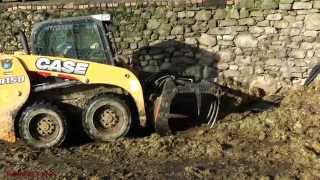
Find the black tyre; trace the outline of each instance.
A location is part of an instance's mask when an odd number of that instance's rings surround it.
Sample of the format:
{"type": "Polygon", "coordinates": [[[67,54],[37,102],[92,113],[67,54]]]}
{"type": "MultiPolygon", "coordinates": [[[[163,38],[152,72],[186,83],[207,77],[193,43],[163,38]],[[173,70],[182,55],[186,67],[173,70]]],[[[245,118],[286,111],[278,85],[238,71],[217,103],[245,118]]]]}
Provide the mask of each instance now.
{"type": "Polygon", "coordinates": [[[90,100],[87,105],[83,112],[82,119],[82,123],[85,131],[91,139],[99,141],[111,141],[124,136],[127,134],[131,126],[132,120],[131,116],[131,112],[129,108],[125,102],[119,98],[109,95],[99,95],[90,100]]]}
{"type": "Polygon", "coordinates": [[[47,103],[36,103],[26,108],[25,111],[23,111],[18,123],[19,132],[22,139],[29,145],[36,148],[47,148],[61,145],[65,139],[67,132],[67,123],[63,115],[56,106],[51,105],[47,103]]]}

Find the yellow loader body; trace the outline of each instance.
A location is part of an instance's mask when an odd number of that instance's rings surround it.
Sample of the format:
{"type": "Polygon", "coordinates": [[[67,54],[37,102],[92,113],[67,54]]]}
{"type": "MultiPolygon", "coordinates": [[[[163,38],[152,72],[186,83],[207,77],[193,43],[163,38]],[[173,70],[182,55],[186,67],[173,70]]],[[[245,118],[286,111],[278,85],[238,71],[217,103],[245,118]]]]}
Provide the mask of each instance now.
{"type": "MultiPolygon", "coordinates": [[[[16,114],[27,100],[30,93],[30,82],[28,72],[34,72],[40,74],[53,77],[63,77],[65,78],[79,81],[85,84],[108,85],[112,85],[124,89],[134,100],[139,113],[140,125],[146,126],[146,115],[143,92],[140,82],[136,76],[130,71],[126,69],[110,65],[96,63],[92,62],[59,57],[53,57],[29,55],[24,55],[14,55],[10,56],[6,55],[0,55],[0,63],[4,64],[8,61],[12,61],[12,67],[9,69],[5,69],[4,67],[0,67],[0,90],[0,122],[1,126],[0,131],[0,140],[3,140],[11,142],[15,142],[14,120],[16,114]]],[[[4,66],[9,66],[9,64],[5,64],[4,66]]]]}
{"type": "Polygon", "coordinates": [[[30,92],[30,81],[27,73],[25,68],[18,59],[10,57],[11,56],[0,55],[1,62],[0,73],[0,122],[1,126],[0,131],[0,139],[10,142],[15,142],[16,139],[14,127],[14,120],[17,112],[23,105],[27,100],[29,96],[30,92]]]}

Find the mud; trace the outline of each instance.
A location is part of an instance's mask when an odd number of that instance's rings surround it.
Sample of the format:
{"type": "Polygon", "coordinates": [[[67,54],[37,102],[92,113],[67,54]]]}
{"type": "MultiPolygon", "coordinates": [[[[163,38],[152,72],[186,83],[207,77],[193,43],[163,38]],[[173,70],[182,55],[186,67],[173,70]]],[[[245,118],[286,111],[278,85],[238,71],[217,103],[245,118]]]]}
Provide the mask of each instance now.
{"type": "Polygon", "coordinates": [[[20,141],[16,144],[0,143],[0,179],[33,178],[43,179],[47,177],[55,179],[88,177],[92,179],[106,178],[117,179],[262,179],[320,179],[320,86],[314,86],[307,89],[302,89],[289,92],[283,100],[280,107],[257,113],[251,110],[229,113],[218,122],[213,129],[209,129],[205,126],[195,127],[171,136],[161,137],[155,134],[143,137],[130,137],[107,143],[95,143],[91,142],[59,148],[43,150],[34,150],[26,146],[20,141]]]}

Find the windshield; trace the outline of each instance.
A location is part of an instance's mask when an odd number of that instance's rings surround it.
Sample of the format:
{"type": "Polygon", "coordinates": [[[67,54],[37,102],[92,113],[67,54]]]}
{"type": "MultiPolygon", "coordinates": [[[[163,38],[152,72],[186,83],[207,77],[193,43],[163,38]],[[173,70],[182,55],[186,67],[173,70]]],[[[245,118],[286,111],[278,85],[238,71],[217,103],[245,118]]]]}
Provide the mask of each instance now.
{"type": "Polygon", "coordinates": [[[33,49],[35,54],[47,56],[54,56],[71,58],[85,60],[100,63],[106,63],[109,58],[110,61],[110,57],[107,57],[108,54],[105,49],[101,34],[99,30],[98,26],[94,21],[90,22],[86,21],[81,21],[79,22],[66,23],[54,24],[48,24],[40,28],[35,36],[33,44],[33,49]]]}

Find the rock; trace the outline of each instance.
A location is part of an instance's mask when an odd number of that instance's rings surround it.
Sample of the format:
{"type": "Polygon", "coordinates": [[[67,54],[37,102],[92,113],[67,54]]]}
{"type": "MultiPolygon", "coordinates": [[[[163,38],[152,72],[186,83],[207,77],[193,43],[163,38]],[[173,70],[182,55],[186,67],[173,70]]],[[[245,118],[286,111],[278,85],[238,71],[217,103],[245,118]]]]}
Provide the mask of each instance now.
{"type": "Polygon", "coordinates": [[[159,72],[159,67],[157,66],[150,65],[143,67],[143,71],[148,72],[154,73],[159,72]]]}
{"type": "Polygon", "coordinates": [[[173,27],[172,31],[171,32],[172,35],[183,35],[184,33],[184,27],[180,25],[173,27]]]}
{"type": "Polygon", "coordinates": [[[249,17],[249,11],[247,9],[243,8],[241,8],[240,13],[240,18],[245,18],[249,17]]]}
{"type": "Polygon", "coordinates": [[[250,28],[249,26],[249,32],[255,34],[263,33],[264,32],[264,28],[255,26],[251,26],[250,28]]]}
{"type": "Polygon", "coordinates": [[[255,66],[255,69],[254,70],[256,74],[260,74],[264,73],[264,68],[261,66],[255,66]]]}
{"type": "Polygon", "coordinates": [[[278,3],[283,4],[290,4],[294,2],[294,0],[280,0],[280,2],[278,3]]]}
{"type": "Polygon", "coordinates": [[[185,18],[186,16],[186,12],[178,12],[178,18],[185,18]]]}
{"type": "Polygon", "coordinates": [[[259,76],[254,78],[251,82],[249,86],[249,93],[253,95],[254,95],[257,89],[259,89],[263,91],[262,95],[263,94],[268,96],[270,95],[274,95],[281,87],[276,79],[271,77],[272,76],[266,75],[264,76],[259,76]]]}
{"type": "Polygon", "coordinates": [[[238,21],[231,19],[225,19],[227,20],[222,20],[219,22],[219,26],[232,26],[237,25],[238,21]]]}
{"type": "Polygon", "coordinates": [[[203,33],[203,35],[202,33],[199,39],[198,39],[200,44],[205,45],[211,47],[217,44],[217,42],[216,37],[203,33]]]}
{"type": "Polygon", "coordinates": [[[305,31],[304,34],[304,36],[313,37],[317,37],[318,35],[318,31],[305,31]]]}
{"type": "Polygon", "coordinates": [[[311,30],[320,30],[320,13],[316,13],[314,14],[310,14],[306,15],[305,20],[305,25],[306,29],[311,30]]]}
{"type": "Polygon", "coordinates": [[[234,31],[232,27],[219,27],[215,28],[209,29],[208,34],[219,35],[223,35],[230,34],[234,33],[234,31]]]}
{"type": "Polygon", "coordinates": [[[134,50],[138,48],[138,44],[136,43],[131,43],[130,46],[131,49],[134,50]]]}
{"type": "Polygon", "coordinates": [[[229,68],[231,70],[238,70],[239,68],[239,66],[237,65],[230,65],[229,68]]]}
{"type": "Polygon", "coordinates": [[[304,50],[308,50],[313,49],[313,43],[303,42],[302,42],[300,46],[300,48],[304,50]]]}
{"type": "Polygon", "coordinates": [[[166,14],[166,9],[163,7],[157,7],[154,13],[154,17],[159,18],[161,18],[165,16],[166,14]]]}
{"type": "Polygon", "coordinates": [[[246,65],[244,66],[240,66],[239,70],[243,76],[244,75],[247,76],[247,77],[253,74],[254,72],[254,68],[252,66],[246,65]]]}
{"type": "Polygon", "coordinates": [[[150,29],[154,30],[155,29],[159,28],[160,24],[160,22],[158,20],[152,19],[148,21],[147,28],[150,29]]]}
{"type": "Polygon", "coordinates": [[[161,70],[170,70],[168,69],[172,68],[173,64],[169,62],[165,62],[161,64],[160,69],[161,70]]]}
{"type": "Polygon", "coordinates": [[[186,44],[193,45],[197,46],[198,44],[198,43],[197,39],[192,37],[193,38],[186,38],[185,41],[186,44]]]}
{"type": "Polygon", "coordinates": [[[194,25],[196,22],[197,21],[193,18],[187,18],[180,20],[181,23],[187,25],[194,25]]]}
{"type": "Polygon", "coordinates": [[[239,7],[244,8],[245,8],[249,9],[254,8],[255,0],[243,0],[239,1],[239,7]]]}
{"type": "Polygon", "coordinates": [[[213,19],[208,22],[208,27],[209,29],[217,27],[217,21],[213,19]]]}
{"type": "Polygon", "coordinates": [[[226,13],[225,9],[217,9],[216,11],[213,19],[217,20],[224,19],[225,18],[227,13],[226,13]]]}
{"type": "Polygon", "coordinates": [[[266,27],[270,25],[269,20],[265,20],[260,22],[259,23],[258,21],[257,26],[266,27]]]}
{"type": "MultiPolygon", "coordinates": [[[[166,15],[166,18],[171,18],[176,17],[176,13],[172,11],[168,11],[166,15]]],[[[150,18],[150,17],[149,16],[149,18],[150,18]]]]}
{"type": "Polygon", "coordinates": [[[232,52],[234,51],[228,50],[222,50],[218,52],[218,54],[220,57],[220,61],[223,62],[229,62],[234,60],[235,56],[236,55],[232,52]]]}
{"type": "Polygon", "coordinates": [[[316,9],[320,9],[320,1],[314,1],[313,4],[313,8],[316,9]]]}
{"type": "Polygon", "coordinates": [[[262,11],[251,11],[250,16],[253,17],[263,17],[264,16],[262,11]]]}
{"type": "Polygon", "coordinates": [[[227,70],[223,72],[224,76],[227,77],[238,77],[240,74],[240,72],[236,70],[227,70]]]}
{"type": "Polygon", "coordinates": [[[219,63],[217,66],[218,69],[220,70],[224,70],[228,69],[229,65],[228,63],[219,63]]]}
{"type": "Polygon", "coordinates": [[[292,8],[292,4],[279,4],[279,9],[282,10],[291,10],[292,8]]]}
{"type": "Polygon", "coordinates": [[[193,64],[195,63],[195,59],[194,58],[190,58],[185,56],[180,56],[182,57],[176,57],[172,58],[172,62],[178,65],[186,65],[193,64]]]}
{"type": "Polygon", "coordinates": [[[274,27],[277,28],[281,29],[288,28],[289,24],[289,22],[284,20],[280,20],[282,21],[277,21],[274,23],[274,27]]]}
{"type": "Polygon", "coordinates": [[[305,58],[306,54],[306,51],[304,50],[294,50],[290,53],[290,57],[296,58],[299,59],[305,58]]]}
{"type": "Polygon", "coordinates": [[[290,36],[296,36],[300,34],[301,30],[299,29],[291,29],[290,34],[290,36]]]}
{"type": "Polygon", "coordinates": [[[195,16],[195,12],[193,11],[187,11],[186,13],[186,17],[191,18],[195,16]]]}
{"type": "Polygon", "coordinates": [[[237,56],[235,60],[236,64],[244,64],[248,65],[251,64],[252,59],[251,56],[237,56]]]}
{"type": "Polygon", "coordinates": [[[141,66],[143,67],[148,65],[149,63],[149,61],[139,61],[141,66]]]}
{"type": "Polygon", "coordinates": [[[258,43],[258,41],[250,34],[240,34],[236,37],[235,42],[236,46],[238,47],[242,47],[246,48],[246,47],[250,48],[250,47],[252,48],[257,47],[258,43]]]}
{"type": "Polygon", "coordinates": [[[272,66],[281,65],[281,63],[282,63],[280,59],[279,59],[271,58],[273,59],[269,59],[264,63],[267,65],[272,66]]]}
{"type": "Polygon", "coordinates": [[[311,9],[312,7],[312,2],[294,2],[293,5],[293,7],[291,8],[296,9],[311,9]]]}
{"type": "Polygon", "coordinates": [[[274,0],[262,0],[261,7],[261,9],[277,9],[279,4],[278,5],[278,1],[274,0]]]}
{"type": "Polygon", "coordinates": [[[151,17],[151,13],[149,12],[143,12],[141,16],[142,18],[146,19],[150,19],[151,17]]]}
{"type": "Polygon", "coordinates": [[[202,10],[198,12],[197,13],[195,17],[196,20],[200,20],[205,21],[209,20],[212,16],[211,11],[203,10],[202,10]]]}
{"type": "Polygon", "coordinates": [[[220,40],[219,42],[218,40],[218,45],[225,46],[233,46],[234,45],[233,41],[229,40],[220,40]]]}
{"type": "Polygon", "coordinates": [[[277,21],[282,19],[282,15],[279,13],[275,13],[277,14],[270,14],[265,18],[268,20],[277,21]]]}
{"type": "Polygon", "coordinates": [[[303,74],[302,73],[292,72],[291,74],[290,72],[290,77],[293,78],[300,78],[298,80],[294,81],[293,80],[293,84],[299,84],[301,87],[302,83],[301,79],[303,76],[303,74]]]}
{"type": "Polygon", "coordinates": [[[302,28],[304,25],[303,21],[296,21],[298,22],[294,22],[290,24],[291,27],[296,28],[302,28]]]}
{"type": "Polygon", "coordinates": [[[169,24],[161,24],[158,31],[160,35],[165,35],[163,36],[169,35],[172,29],[172,26],[169,24]]]}
{"type": "Polygon", "coordinates": [[[235,36],[233,35],[223,35],[223,40],[229,41],[233,41],[235,36]]]}
{"type": "Polygon", "coordinates": [[[229,10],[228,16],[230,17],[228,18],[235,19],[239,19],[240,17],[240,15],[238,9],[234,8],[230,9],[232,10],[229,10]]]}
{"type": "Polygon", "coordinates": [[[239,21],[239,25],[243,26],[244,25],[250,25],[248,26],[254,25],[255,21],[253,18],[243,18],[245,19],[240,19],[239,21]]]}
{"type": "Polygon", "coordinates": [[[273,27],[266,27],[264,28],[265,30],[265,34],[276,34],[277,32],[277,30],[273,27]]]}
{"type": "Polygon", "coordinates": [[[316,154],[320,155],[320,143],[318,142],[313,142],[310,147],[316,154]]]}

